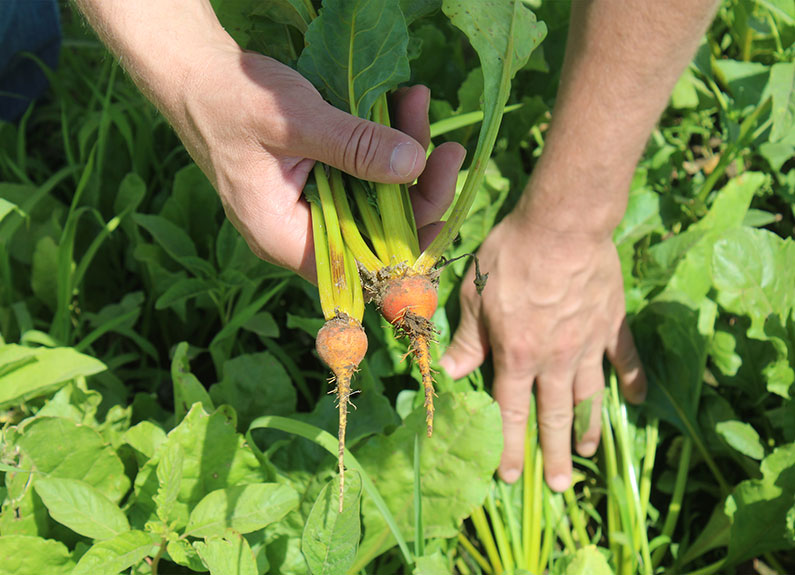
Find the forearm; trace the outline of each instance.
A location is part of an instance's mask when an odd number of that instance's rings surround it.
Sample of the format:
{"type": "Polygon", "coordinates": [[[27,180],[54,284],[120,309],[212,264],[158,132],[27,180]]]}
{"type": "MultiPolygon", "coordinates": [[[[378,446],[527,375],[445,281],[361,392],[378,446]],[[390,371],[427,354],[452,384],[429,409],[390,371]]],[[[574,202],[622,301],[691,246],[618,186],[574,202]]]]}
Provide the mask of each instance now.
{"type": "Polygon", "coordinates": [[[557,231],[609,236],[625,211],[629,185],[637,162],[678,78],[692,57],[714,13],[718,0],[672,0],[667,2],[612,0],[574,0],[566,54],[559,91],[543,154],[518,209],[534,222],[557,231]]]}
{"type": "Polygon", "coordinates": [[[182,121],[181,100],[191,78],[202,67],[202,56],[207,46],[223,44],[234,50],[236,45],[219,23],[208,0],[73,0],[102,40],[114,54],[139,88],[173,123],[182,121]]]}

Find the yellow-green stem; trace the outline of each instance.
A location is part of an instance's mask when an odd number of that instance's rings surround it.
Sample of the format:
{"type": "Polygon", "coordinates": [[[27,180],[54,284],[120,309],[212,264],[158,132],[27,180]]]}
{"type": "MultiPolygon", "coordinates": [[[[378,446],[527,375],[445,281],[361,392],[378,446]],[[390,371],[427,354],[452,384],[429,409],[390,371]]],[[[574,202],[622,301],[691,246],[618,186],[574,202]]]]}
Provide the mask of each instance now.
{"type": "Polygon", "coordinates": [[[318,190],[326,228],[331,276],[332,290],[335,308],[342,312],[353,316],[353,292],[351,282],[348,281],[345,260],[346,249],[341,234],[339,222],[325,168],[321,163],[315,163],[314,174],[318,190]]]}
{"type": "Polygon", "coordinates": [[[486,575],[491,575],[493,571],[489,563],[478,551],[474,546],[466,537],[463,533],[459,533],[458,537],[458,541],[481,568],[486,575]]]}
{"type": "Polygon", "coordinates": [[[363,290],[358,269],[356,265],[356,260],[350,248],[346,244],[346,255],[345,259],[346,273],[352,296],[352,302],[350,315],[360,322],[362,322],[365,306],[363,290]]]}
{"type": "Polygon", "coordinates": [[[501,575],[503,572],[503,567],[498,550],[487,521],[483,507],[477,507],[471,515],[471,519],[481,542],[491,563],[495,575],[501,575]]]}
{"type": "Polygon", "coordinates": [[[487,496],[486,503],[500,556],[502,559],[504,569],[510,573],[514,571],[515,565],[513,555],[508,540],[502,519],[496,507],[493,491],[491,489],[487,496]]]}
{"type": "Polygon", "coordinates": [[[328,255],[328,243],[322,209],[315,201],[310,202],[313,233],[313,237],[318,288],[321,306],[325,319],[329,320],[333,318],[335,314],[335,309],[331,275],[331,270],[328,255]]]}
{"type": "Polygon", "coordinates": [[[389,254],[380,217],[376,209],[370,202],[364,183],[358,180],[351,180],[351,185],[359,214],[364,224],[368,236],[379,259],[383,262],[389,262],[389,254]]]}
{"type": "Polygon", "coordinates": [[[331,168],[331,182],[330,180],[332,194],[338,217],[343,238],[356,260],[370,272],[374,272],[386,265],[376,256],[365,242],[360,233],[351,210],[341,173],[337,169],[331,168]]]}

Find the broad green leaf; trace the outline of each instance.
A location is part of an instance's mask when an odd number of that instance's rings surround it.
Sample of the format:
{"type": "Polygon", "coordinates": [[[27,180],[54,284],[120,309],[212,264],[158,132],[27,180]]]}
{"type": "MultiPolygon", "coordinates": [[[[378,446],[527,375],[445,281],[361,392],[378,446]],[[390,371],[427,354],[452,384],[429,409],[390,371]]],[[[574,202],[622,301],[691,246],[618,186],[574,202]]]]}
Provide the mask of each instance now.
{"type": "Polygon", "coordinates": [[[765,333],[765,323],[769,316],[775,314],[784,322],[795,304],[795,268],[792,264],[795,259],[795,244],[790,240],[785,240],[766,230],[740,228],[727,233],[715,243],[712,261],[712,270],[718,303],[731,313],[750,316],[751,322],[748,335],[757,339],[768,339],[765,333]]]}
{"type": "Polygon", "coordinates": [[[753,459],[760,460],[764,457],[765,451],[758,434],[754,428],[749,424],[735,420],[718,422],[716,430],[728,444],[739,452],[753,459]]]}
{"type": "Polygon", "coordinates": [[[46,506],[52,518],[79,534],[97,540],[109,539],[121,533],[129,531],[129,525],[125,515],[118,507],[92,486],[80,480],[59,478],[38,478],[33,485],[46,506]]]}
{"type": "Polygon", "coordinates": [[[121,215],[135,210],[143,200],[146,194],[146,184],[140,176],[133,172],[129,172],[120,183],[118,192],[114,200],[113,210],[116,215],[121,215]]]}
{"type": "Polygon", "coordinates": [[[241,485],[212,491],[201,500],[191,512],[184,534],[196,537],[206,537],[223,534],[228,527],[242,533],[248,533],[262,528],[281,519],[298,505],[298,495],[293,488],[288,485],[268,483],[241,485]]]}
{"type": "Polygon", "coordinates": [[[66,546],[60,542],[36,537],[20,535],[9,535],[0,537],[0,575],[69,575],[75,565],[66,546]]]}
{"type": "Polygon", "coordinates": [[[166,439],[166,434],[161,427],[149,421],[143,421],[125,431],[122,440],[129,445],[143,458],[142,462],[139,458],[139,464],[143,464],[148,459],[152,457],[159,447],[166,439]]]}
{"type": "Polygon", "coordinates": [[[257,567],[254,556],[248,543],[241,534],[230,530],[223,535],[209,538],[204,542],[195,542],[194,546],[204,564],[209,570],[211,575],[226,575],[230,574],[241,575],[258,575],[257,567]]]}
{"type": "Polygon", "coordinates": [[[211,246],[219,231],[218,216],[221,206],[217,193],[207,178],[198,166],[191,162],[181,169],[175,174],[172,192],[162,208],[160,215],[166,218],[183,230],[188,233],[194,245],[202,249],[206,246],[211,246]]]}
{"type": "MultiPolygon", "coordinates": [[[[413,458],[415,435],[421,435],[421,465],[424,533],[427,538],[454,537],[462,520],[485,498],[492,475],[498,464],[502,448],[502,426],[497,404],[485,393],[470,392],[454,394],[440,394],[435,403],[434,432],[432,439],[425,438],[425,413],[423,408],[416,409],[393,434],[373,436],[354,452],[389,507],[401,532],[410,540],[414,532],[413,488],[414,484],[413,458]]],[[[364,538],[358,554],[368,557],[378,550],[382,551],[395,544],[386,524],[370,498],[366,497],[363,502],[364,538]]]]}
{"type": "Polygon", "coordinates": [[[769,552],[794,548],[795,544],[792,540],[787,525],[788,515],[795,499],[795,443],[790,443],[778,448],[763,460],[761,467],[763,478],[743,481],[734,490],[726,502],[726,512],[732,522],[728,548],[727,561],[732,564],[769,552]]]}
{"type": "Polygon", "coordinates": [[[223,366],[223,379],[217,384],[210,387],[210,396],[216,404],[229,404],[237,410],[241,429],[246,429],[251,421],[257,417],[268,414],[279,415],[288,415],[295,411],[297,398],[295,389],[290,378],[281,363],[271,354],[267,352],[242,355],[225,362],[223,366]]]}
{"type": "Polygon", "coordinates": [[[80,559],[71,575],[115,575],[142,561],[145,557],[156,554],[157,539],[153,534],[140,531],[130,531],[120,534],[111,539],[95,543],[80,559]]]}
{"type": "Polygon", "coordinates": [[[650,233],[663,227],[660,215],[660,195],[650,190],[641,188],[633,191],[629,196],[626,210],[622,220],[613,235],[614,241],[617,245],[624,243],[633,243],[650,233]]]}
{"type": "Polygon", "coordinates": [[[360,512],[360,504],[362,488],[361,478],[358,472],[348,470],[344,487],[343,511],[339,512],[339,476],[335,477],[324,486],[317,498],[307,518],[301,541],[301,548],[312,575],[331,575],[348,572],[355,559],[361,533],[360,512]]]}
{"type": "Polygon", "coordinates": [[[400,6],[407,23],[407,24],[411,24],[416,20],[432,14],[440,9],[442,4],[441,0],[400,0],[400,6]]]}
{"type": "Polygon", "coordinates": [[[373,105],[382,94],[409,79],[410,70],[407,55],[408,33],[405,20],[398,4],[392,0],[326,0],[319,16],[310,25],[305,36],[306,45],[298,61],[298,69],[332,104],[357,116],[368,118],[373,105]]]}
{"type": "Polygon", "coordinates": [[[71,348],[40,348],[33,351],[19,350],[20,346],[9,344],[2,347],[3,351],[0,357],[0,408],[15,404],[54,391],[72,379],[81,376],[90,376],[105,370],[106,366],[97,359],[80,353],[71,348]]]}
{"type": "MultiPolygon", "coordinates": [[[[241,484],[261,483],[268,480],[268,471],[262,467],[254,454],[246,444],[242,436],[236,433],[236,418],[233,409],[228,406],[221,406],[211,414],[206,413],[198,402],[191,409],[179,425],[169,433],[166,441],[149,461],[141,467],[135,481],[135,494],[129,510],[131,522],[134,528],[142,527],[149,520],[154,518],[156,509],[154,498],[159,488],[156,469],[163,452],[176,442],[182,447],[184,454],[180,491],[174,506],[174,518],[187,517],[190,511],[210,492],[241,484]]],[[[176,529],[184,528],[184,523],[178,523],[176,529]]]]}
{"type": "Polygon", "coordinates": [[[124,472],[124,465],[111,446],[107,445],[99,433],[90,427],[79,425],[70,420],[61,418],[35,418],[21,427],[17,445],[32,461],[39,473],[34,476],[34,483],[39,476],[81,480],[92,486],[113,503],[118,503],[128,491],[130,483],[124,472]]]}
{"type": "Polygon", "coordinates": [[[731,522],[724,509],[726,500],[722,499],[714,509],[706,525],[699,530],[699,533],[694,542],[687,548],[682,556],[681,564],[686,565],[695,559],[713,549],[720,547],[725,547],[728,543],[731,526],[731,522]]]}
{"type": "Polygon", "coordinates": [[[216,287],[214,283],[208,280],[193,278],[185,278],[175,282],[155,301],[155,309],[166,309],[177,303],[182,303],[211,291],[216,287]]]}
{"type": "Polygon", "coordinates": [[[287,327],[290,329],[300,329],[309,335],[314,339],[316,337],[319,330],[325,322],[323,319],[319,319],[315,317],[304,317],[295,315],[288,312],[287,315],[287,327]]]}
{"type": "Polygon", "coordinates": [[[22,213],[17,205],[1,197],[0,198],[0,222],[9,214],[13,212],[22,213]]]}
{"type": "Polygon", "coordinates": [[[771,66],[769,85],[772,97],[772,109],[771,113],[772,125],[770,136],[770,142],[778,142],[795,129],[795,62],[781,62],[771,66]]]}
{"type": "Polygon", "coordinates": [[[534,49],[540,44],[546,34],[546,25],[536,21],[535,15],[520,2],[509,0],[492,0],[473,3],[466,0],[444,0],[442,4],[443,11],[454,25],[465,33],[479,57],[483,72],[484,84],[483,96],[484,106],[484,124],[481,132],[485,132],[488,123],[495,119],[491,117],[495,107],[504,105],[504,101],[498,101],[503,75],[503,65],[509,57],[508,81],[512,78],[526,63],[534,49]]]}
{"type": "Polygon", "coordinates": [[[157,466],[158,489],[155,499],[158,517],[166,524],[170,522],[174,505],[178,496],[182,479],[182,473],[184,458],[184,451],[179,443],[171,443],[163,452],[157,466]]]}
{"type": "Polygon", "coordinates": [[[728,90],[733,97],[737,107],[742,110],[749,107],[758,105],[762,100],[762,96],[765,91],[770,73],[770,68],[763,64],[755,62],[748,62],[725,59],[714,59],[713,64],[713,69],[720,81],[727,86],[728,90]]]}
{"type": "Polygon", "coordinates": [[[583,548],[579,549],[573,554],[565,554],[559,560],[555,562],[554,567],[551,571],[551,575],[613,575],[613,572],[608,563],[605,557],[596,546],[590,545],[583,548]]]}
{"type": "MultiPolygon", "coordinates": [[[[30,484],[32,474],[22,471],[13,471],[7,470],[4,479],[7,494],[0,509],[0,535],[47,536],[51,527],[51,522],[45,506],[30,484]]],[[[34,468],[33,462],[23,452],[17,462],[18,468],[23,470],[34,468]]]]}
{"type": "Polygon", "coordinates": [[[688,66],[678,80],[671,95],[671,107],[679,109],[692,109],[697,108],[699,101],[698,92],[695,86],[696,81],[692,69],[688,66]]]}
{"type": "Polygon", "coordinates": [[[193,571],[202,572],[206,572],[207,568],[202,561],[195,548],[187,540],[181,539],[173,539],[167,545],[167,551],[171,560],[179,565],[187,567],[193,571]]]}
{"type": "Polygon", "coordinates": [[[311,18],[304,0],[274,0],[260,4],[254,14],[264,16],[277,23],[293,26],[302,33],[305,33],[311,21],[311,18]]]}
{"type": "Polygon", "coordinates": [[[190,371],[189,361],[187,355],[189,347],[188,342],[181,342],[175,349],[171,367],[175,413],[175,418],[177,422],[181,421],[190,408],[197,402],[201,403],[206,411],[212,411],[214,407],[213,402],[207,391],[201,383],[190,371]]]}

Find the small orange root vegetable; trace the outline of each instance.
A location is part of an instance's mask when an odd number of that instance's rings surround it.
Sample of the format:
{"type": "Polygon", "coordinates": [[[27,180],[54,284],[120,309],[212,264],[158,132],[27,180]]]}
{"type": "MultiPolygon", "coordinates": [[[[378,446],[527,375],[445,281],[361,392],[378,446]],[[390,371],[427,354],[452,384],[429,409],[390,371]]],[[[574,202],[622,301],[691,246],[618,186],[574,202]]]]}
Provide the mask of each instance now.
{"type": "Polygon", "coordinates": [[[339,511],[343,512],[344,476],[344,454],[348,407],[351,391],[350,381],[353,375],[366,354],[368,343],[366,335],[360,322],[344,313],[339,313],[334,317],[327,321],[319,331],[316,338],[316,349],[321,359],[332,371],[337,385],[336,390],[339,412],[338,445],[338,463],[340,476],[339,511]]]}
{"type": "Polygon", "coordinates": [[[432,280],[425,275],[405,275],[405,276],[389,280],[381,292],[380,303],[382,315],[403,335],[407,336],[411,343],[411,350],[420,372],[425,395],[426,425],[428,438],[432,435],[434,406],[433,401],[434,391],[431,367],[430,343],[433,338],[435,331],[431,318],[437,307],[438,299],[436,288],[432,280]]]}

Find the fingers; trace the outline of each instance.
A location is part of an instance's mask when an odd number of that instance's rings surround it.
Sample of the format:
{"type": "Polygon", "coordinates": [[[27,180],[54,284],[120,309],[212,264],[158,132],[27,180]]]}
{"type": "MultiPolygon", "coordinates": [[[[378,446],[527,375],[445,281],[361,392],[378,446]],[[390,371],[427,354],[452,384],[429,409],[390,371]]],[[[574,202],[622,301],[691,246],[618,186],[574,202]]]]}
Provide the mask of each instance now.
{"type": "Polygon", "coordinates": [[[430,91],[426,86],[416,85],[406,88],[401,88],[393,94],[391,99],[394,106],[394,117],[393,126],[412,137],[427,150],[430,143],[430,130],[428,116],[430,101],[430,91]]]}
{"type": "Polygon", "coordinates": [[[533,379],[532,374],[511,369],[505,367],[504,363],[494,361],[496,370],[493,393],[495,399],[498,403],[502,415],[504,446],[499,468],[499,475],[505,482],[512,483],[517,480],[523,471],[524,453],[524,444],[527,428],[533,379]]]}
{"type": "Polygon", "coordinates": [[[466,155],[466,149],[456,143],[450,142],[441,145],[435,149],[428,159],[425,168],[416,185],[411,188],[410,193],[417,227],[420,228],[440,219],[452,202],[455,196],[455,190],[457,177],[466,155]]]}
{"type": "Polygon", "coordinates": [[[458,379],[467,375],[482,364],[489,350],[488,335],[481,319],[480,302],[471,298],[465,298],[462,294],[461,303],[461,317],[459,325],[444,355],[440,360],[440,364],[453,379],[458,379]]]}
{"type": "Polygon", "coordinates": [[[606,350],[608,358],[615,368],[619,379],[622,393],[627,400],[635,404],[641,403],[645,399],[647,382],[645,374],[629,327],[626,318],[623,319],[615,337],[606,350]]]}
{"type": "Polygon", "coordinates": [[[586,364],[580,365],[574,381],[574,394],[573,398],[575,406],[584,405],[579,409],[588,409],[590,414],[582,437],[577,437],[575,432],[575,444],[577,452],[584,457],[590,457],[594,455],[598,447],[601,433],[601,409],[604,386],[604,375],[602,365],[602,357],[598,356],[586,364]]]}
{"type": "Polygon", "coordinates": [[[570,486],[572,467],[571,456],[571,434],[573,418],[573,374],[566,372],[546,373],[538,377],[536,390],[539,436],[544,459],[544,471],[547,484],[553,491],[564,491],[570,486]]]}
{"type": "Polygon", "coordinates": [[[403,132],[350,115],[318,99],[311,104],[311,108],[302,114],[306,118],[297,125],[293,152],[333,166],[360,179],[386,183],[410,183],[420,175],[425,165],[425,149],[419,142],[403,132]]]}

